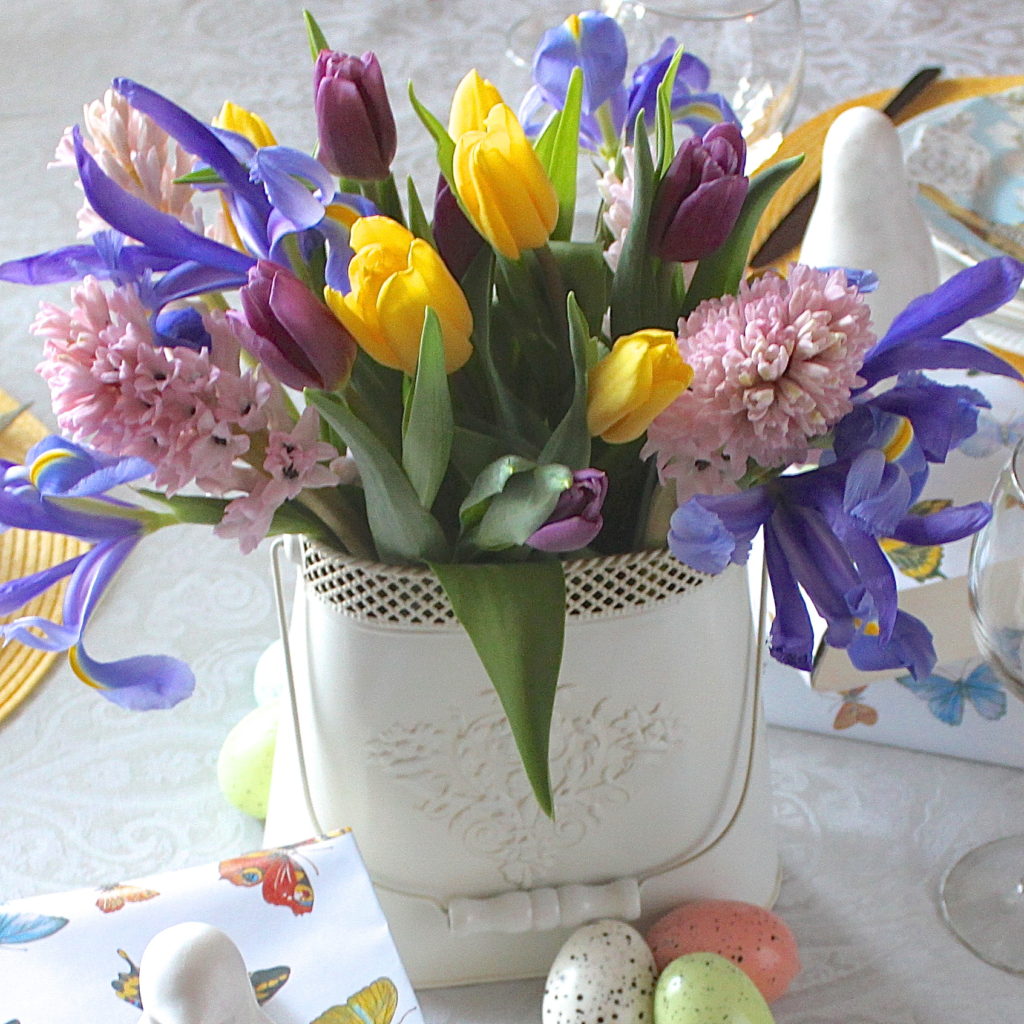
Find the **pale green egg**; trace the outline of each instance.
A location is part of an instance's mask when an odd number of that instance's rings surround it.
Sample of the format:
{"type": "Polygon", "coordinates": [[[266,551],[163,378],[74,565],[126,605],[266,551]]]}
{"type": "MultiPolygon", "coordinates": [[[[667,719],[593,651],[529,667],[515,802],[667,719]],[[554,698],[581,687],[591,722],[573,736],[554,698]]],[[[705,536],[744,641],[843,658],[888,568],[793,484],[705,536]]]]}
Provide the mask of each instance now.
{"type": "Polygon", "coordinates": [[[753,1024],[774,1024],[774,1019],[767,1003],[751,979],[731,961],[715,953],[693,953],[679,957],[667,965],[657,981],[654,1002],[654,1024],[753,1024]]]}
{"type": "Polygon", "coordinates": [[[280,708],[280,703],[275,701],[255,708],[239,721],[228,734],[220,750],[217,766],[217,777],[222,794],[231,805],[244,813],[260,819],[266,816],[280,708]]]}

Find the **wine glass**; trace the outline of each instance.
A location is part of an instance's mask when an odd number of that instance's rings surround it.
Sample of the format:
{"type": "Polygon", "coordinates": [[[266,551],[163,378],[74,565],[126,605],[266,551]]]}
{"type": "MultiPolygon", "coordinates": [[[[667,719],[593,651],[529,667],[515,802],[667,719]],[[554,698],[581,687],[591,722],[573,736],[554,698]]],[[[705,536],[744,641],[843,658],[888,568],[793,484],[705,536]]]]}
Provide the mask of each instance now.
{"type": "MultiPolygon", "coordinates": [[[[989,523],[973,538],[968,575],[968,589],[973,631],[980,650],[1012,694],[1024,700],[1024,485],[1024,439],[1020,440],[999,478],[992,496],[993,515],[989,523]]],[[[940,898],[943,915],[956,936],[981,959],[1007,971],[1024,974],[1024,834],[994,840],[968,852],[947,872],[942,882],[940,898]]]]}
{"type": "MultiPolygon", "coordinates": [[[[711,68],[710,89],[725,96],[740,120],[748,147],[748,169],[753,169],[774,152],[791,121],[803,79],[804,49],[800,0],[650,0],[649,4],[630,0],[601,0],[600,10],[619,21],[625,34],[633,64],[652,56],[665,38],[672,37],[711,68]]],[[[550,2],[514,23],[509,32],[507,54],[518,67],[529,68],[534,50],[545,30],[553,27],[576,9],[570,0],[550,2]]]]}

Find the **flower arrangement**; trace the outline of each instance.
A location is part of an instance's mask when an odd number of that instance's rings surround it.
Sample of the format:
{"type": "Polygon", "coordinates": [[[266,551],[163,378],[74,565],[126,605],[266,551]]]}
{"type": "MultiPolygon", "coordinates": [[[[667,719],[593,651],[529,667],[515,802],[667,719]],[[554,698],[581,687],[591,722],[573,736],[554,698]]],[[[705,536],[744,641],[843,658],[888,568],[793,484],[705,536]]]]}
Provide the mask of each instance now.
{"type": "Polygon", "coordinates": [[[712,574],[745,560],[760,530],[776,609],[770,653],[807,670],[814,652],[808,600],[827,623],[826,640],[863,668],[899,667],[925,675],[936,659],[925,625],[899,610],[893,573],[879,542],[942,543],[977,531],[991,513],[982,503],[921,516],[910,513],[929,469],[975,430],[980,392],[927,379],[922,370],[952,367],[1017,376],[1001,359],[947,335],[1014,296],[1024,268],[1008,258],[981,263],[912,303],[879,340],[864,299],[873,275],[853,269],[798,266],[747,280],[746,259],[757,220],[796,160],[748,177],[744,141],[726,101],[708,91],[708,68],[669,40],[627,78],[626,40],[613,18],[585,11],[546,33],[533,60],[535,83],[516,114],[491,83],[472,70],[456,88],[446,125],[409,95],[436,147],[439,175],[430,218],[412,180],[403,200],[391,170],[398,138],[379,60],[334,52],[309,14],[317,156],[280,144],[262,118],[230,102],[207,124],[141,84],[121,78],[60,141],[55,162],[75,169],[85,196],[77,244],[0,264],[0,280],[30,284],[74,281],[69,309],[43,303],[34,325],[60,431],[2,470],[0,524],[70,534],[93,545],[75,560],[0,587],[0,613],[9,614],[60,579],[69,580],[61,623],[17,616],[0,628],[4,639],[68,653],[75,672],[108,699],[129,708],[171,707],[193,690],[192,672],[173,658],[147,655],[101,663],[87,654],[82,635],[104,589],[143,536],[177,523],[205,523],[249,552],[268,534],[303,533],[358,558],[432,566],[499,693],[538,801],[550,811],[547,740],[563,642],[564,559],[665,545],[692,568],[712,574]],[[602,212],[594,238],[575,237],[580,154],[591,168],[602,212]]]}

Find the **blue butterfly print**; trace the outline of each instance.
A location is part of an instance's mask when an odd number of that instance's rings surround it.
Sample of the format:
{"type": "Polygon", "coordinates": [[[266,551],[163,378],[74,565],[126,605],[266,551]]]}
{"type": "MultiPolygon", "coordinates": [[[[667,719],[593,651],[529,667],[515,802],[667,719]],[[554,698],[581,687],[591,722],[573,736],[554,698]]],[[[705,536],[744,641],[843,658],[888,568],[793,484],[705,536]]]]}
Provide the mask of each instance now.
{"type": "Polygon", "coordinates": [[[1006,693],[989,663],[981,662],[968,674],[955,679],[934,673],[918,681],[908,675],[898,676],[897,681],[923,700],[927,700],[930,712],[941,721],[952,726],[960,725],[963,718],[965,702],[969,702],[981,717],[992,722],[1005,716],[1007,705],[1006,693]]]}
{"type": "Polygon", "coordinates": [[[1016,415],[1005,421],[1000,420],[988,410],[983,409],[979,411],[976,433],[964,440],[959,447],[959,451],[972,458],[984,458],[1001,449],[1013,448],[1024,434],[1024,415],[1016,415]]]}
{"type": "Polygon", "coordinates": [[[18,945],[42,939],[63,928],[68,922],[68,918],[30,913],[0,913],[0,945],[18,945]]]}

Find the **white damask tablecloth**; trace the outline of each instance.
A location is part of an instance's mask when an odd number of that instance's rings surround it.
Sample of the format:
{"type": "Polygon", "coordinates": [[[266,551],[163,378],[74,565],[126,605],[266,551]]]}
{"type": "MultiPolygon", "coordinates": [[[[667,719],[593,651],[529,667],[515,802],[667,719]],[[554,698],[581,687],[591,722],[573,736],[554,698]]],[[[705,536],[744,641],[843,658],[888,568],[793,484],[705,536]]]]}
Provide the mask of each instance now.
{"type": "MultiPolygon", "coordinates": [[[[259,846],[260,827],[222,802],[213,776],[217,750],[228,729],[253,703],[250,681],[255,659],[276,632],[265,551],[245,559],[198,528],[183,528],[145,543],[103,609],[91,645],[97,655],[124,649],[123,639],[188,658],[199,677],[198,693],[170,714],[130,715],[95,697],[61,663],[34,697],[0,729],[0,899],[136,876],[152,868],[185,866],[259,846]]],[[[782,838],[784,881],[778,908],[797,934],[805,967],[790,993],[774,1007],[779,1024],[994,1024],[1024,1019],[1024,981],[983,965],[957,944],[940,921],[935,894],[941,871],[959,853],[979,841],[1024,828],[1024,777],[1014,770],[776,729],[770,731],[776,811],[782,838]]],[[[278,0],[164,0],[114,5],[101,0],[3,0],[0,25],[0,259],[68,243],[78,202],[64,172],[42,170],[62,130],[115,74],[136,77],[200,114],[212,115],[226,96],[263,113],[284,143],[307,147],[312,136],[308,55],[299,4],[278,0]]],[[[1024,25],[1017,0],[805,0],[808,75],[797,121],[842,99],[897,84],[922,63],[941,63],[949,75],[1024,73],[1024,25]]],[[[425,165],[432,147],[409,113],[399,84],[411,77],[427,106],[442,111],[456,82],[472,60],[512,95],[524,84],[520,73],[502,59],[504,29],[528,5],[474,0],[324,0],[313,7],[331,42],[344,49],[380,51],[399,112],[402,172],[425,165]]],[[[43,384],[32,372],[39,348],[26,329],[41,295],[36,291],[0,285],[0,386],[36,403],[35,411],[52,426],[43,384]]],[[[424,994],[423,1002],[431,1024],[539,1021],[540,982],[424,994]]]]}

